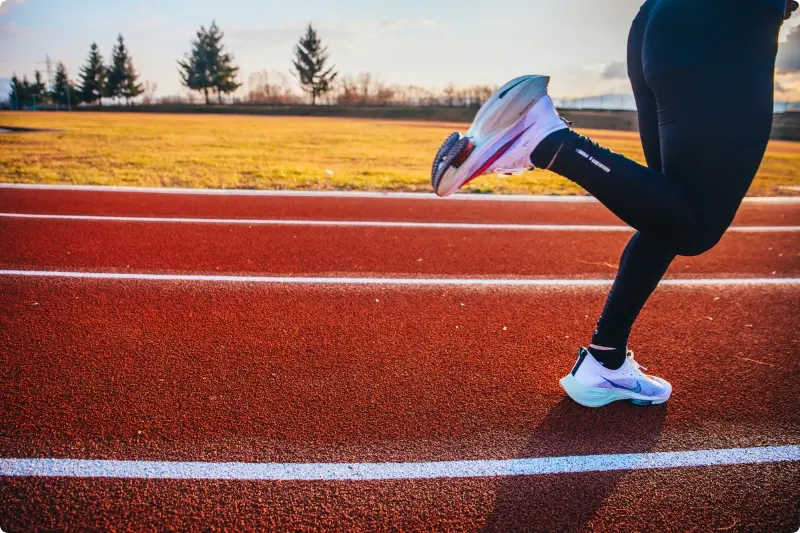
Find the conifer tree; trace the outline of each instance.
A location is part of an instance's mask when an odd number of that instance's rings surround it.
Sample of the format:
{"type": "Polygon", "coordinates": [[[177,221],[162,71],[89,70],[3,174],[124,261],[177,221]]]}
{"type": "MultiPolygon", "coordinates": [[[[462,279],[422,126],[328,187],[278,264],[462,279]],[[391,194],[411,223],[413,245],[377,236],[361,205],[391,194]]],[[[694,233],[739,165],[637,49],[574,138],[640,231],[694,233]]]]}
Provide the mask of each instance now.
{"type": "Polygon", "coordinates": [[[202,91],[204,95],[206,105],[210,105],[209,92],[214,86],[214,79],[213,68],[214,58],[209,47],[208,31],[202,25],[196,34],[196,39],[191,43],[192,47],[191,51],[185,55],[184,59],[178,61],[180,75],[182,84],[191,90],[202,91]]]}
{"type": "Polygon", "coordinates": [[[64,64],[60,61],[57,66],[53,89],[51,96],[56,103],[69,106],[76,105],[79,99],[79,92],[69,79],[68,73],[64,64]]]}
{"type": "Polygon", "coordinates": [[[80,76],[81,80],[80,85],[80,96],[82,101],[91,104],[98,101],[102,107],[102,98],[106,96],[107,70],[103,62],[102,56],[96,43],[92,43],[86,65],[81,69],[80,76]]]}
{"type": "Polygon", "coordinates": [[[233,64],[233,56],[226,51],[221,39],[225,36],[213,21],[206,35],[208,52],[210,60],[211,70],[211,81],[218,98],[218,104],[222,103],[222,94],[229,94],[237,90],[241,85],[236,80],[239,68],[233,64]]]}
{"type": "Polygon", "coordinates": [[[117,44],[113,47],[111,65],[108,72],[107,96],[114,98],[124,98],[128,103],[142,92],[142,87],[138,80],[139,76],[135,69],[122,35],[118,35],[117,44]]]}
{"type": "Polygon", "coordinates": [[[47,88],[44,82],[40,71],[36,70],[33,84],[31,84],[30,89],[31,97],[35,106],[40,106],[47,102],[47,88]]]}
{"type": "Polygon", "coordinates": [[[122,88],[122,96],[126,99],[126,103],[129,104],[131,99],[135,98],[142,94],[144,90],[142,84],[138,81],[139,75],[133,65],[132,59],[129,56],[126,61],[126,78],[125,83],[122,88]]]}
{"type": "Polygon", "coordinates": [[[9,98],[10,103],[13,108],[20,109],[26,105],[27,94],[26,96],[23,82],[14,74],[11,79],[9,98]]]}
{"type": "Polygon", "coordinates": [[[316,104],[317,98],[326,94],[333,89],[333,82],[338,74],[333,66],[326,69],[328,59],[327,48],[322,46],[321,40],[310,23],[306,32],[295,47],[295,58],[293,62],[300,83],[304,91],[311,95],[312,105],[316,104]]]}
{"type": "Polygon", "coordinates": [[[117,99],[121,97],[122,87],[125,80],[125,61],[127,58],[127,51],[121,33],[117,41],[112,50],[111,64],[108,69],[106,92],[107,97],[117,99]]]}

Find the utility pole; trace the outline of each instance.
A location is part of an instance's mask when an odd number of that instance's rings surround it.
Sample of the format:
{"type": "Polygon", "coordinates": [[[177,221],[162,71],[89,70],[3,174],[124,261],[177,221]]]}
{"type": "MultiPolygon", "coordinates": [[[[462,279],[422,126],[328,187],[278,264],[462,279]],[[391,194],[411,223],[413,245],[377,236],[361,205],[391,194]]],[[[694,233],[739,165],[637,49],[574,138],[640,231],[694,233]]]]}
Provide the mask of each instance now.
{"type": "Polygon", "coordinates": [[[52,61],[47,53],[45,61],[36,62],[37,65],[42,64],[46,64],[47,88],[47,92],[49,93],[54,91],[54,79],[52,65],[52,61]]]}
{"type": "MultiPolygon", "coordinates": [[[[47,53],[45,61],[40,61],[35,64],[46,64],[47,76],[48,84],[50,88],[48,92],[54,93],[55,89],[55,84],[51,59],[47,53]]],[[[67,96],[67,105],[68,111],[71,111],[71,92],[69,80],[67,80],[66,90],[67,96]]],[[[55,102],[56,110],[58,110],[58,104],[59,103],[55,102]]]]}

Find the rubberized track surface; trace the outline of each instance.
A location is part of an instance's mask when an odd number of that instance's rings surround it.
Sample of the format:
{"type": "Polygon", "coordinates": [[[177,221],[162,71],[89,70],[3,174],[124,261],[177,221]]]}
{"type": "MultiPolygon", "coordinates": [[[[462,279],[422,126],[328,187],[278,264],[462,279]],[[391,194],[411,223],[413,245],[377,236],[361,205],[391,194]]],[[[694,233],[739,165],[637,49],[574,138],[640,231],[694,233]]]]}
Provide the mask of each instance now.
{"type": "MultiPolygon", "coordinates": [[[[281,463],[450,461],[800,445],[798,285],[661,287],[648,305],[632,338],[638,359],[673,383],[675,394],[665,406],[642,408],[620,403],[592,411],[567,400],[556,381],[570,369],[576,349],[591,333],[607,287],[453,287],[345,286],[0,277],[0,420],[0,458],[49,458],[281,463]]],[[[380,481],[247,481],[0,477],[0,526],[5,531],[52,530],[279,529],[605,531],[795,531],[800,523],[800,462],[522,476],[380,481]]],[[[209,273],[311,276],[609,278],[628,233],[247,226],[0,219],[0,269],[108,272],[209,273]]],[[[184,195],[0,189],[0,212],[45,214],[573,224],[619,224],[595,204],[390,199],[184,195]]],[[[798,232],[728,234],[709,255],[677,261],[668,274],[674,278],[799,278],[798,232]]],[[[797,225],[800,204],[745,203],[736,225],[797,225]]]]}

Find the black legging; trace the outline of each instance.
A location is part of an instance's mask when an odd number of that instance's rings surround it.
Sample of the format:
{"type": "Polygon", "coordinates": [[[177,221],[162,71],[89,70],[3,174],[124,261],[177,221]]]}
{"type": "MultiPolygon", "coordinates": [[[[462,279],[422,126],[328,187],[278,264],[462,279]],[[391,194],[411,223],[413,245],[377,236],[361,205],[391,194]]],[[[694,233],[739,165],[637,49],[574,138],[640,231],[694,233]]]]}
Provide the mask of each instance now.
{"type": "Polygon", "coordinates": [[[540,143],[532,155],[534,166],[550,169],[582,186],[625,222],[638,230],[623,252],[620,267],[593,338],[595,344],[623,349],[635,319],[676,255],[698,255],[712,248],[730,225],[756,173],[765,152],[772,125],[775,58],[782,12],[759,0],[647,0],[633,22],[628,41],[628,71],[637,105],[642,144],[649,169],[607,149],[568,129],[556,132],[540,143]]]}

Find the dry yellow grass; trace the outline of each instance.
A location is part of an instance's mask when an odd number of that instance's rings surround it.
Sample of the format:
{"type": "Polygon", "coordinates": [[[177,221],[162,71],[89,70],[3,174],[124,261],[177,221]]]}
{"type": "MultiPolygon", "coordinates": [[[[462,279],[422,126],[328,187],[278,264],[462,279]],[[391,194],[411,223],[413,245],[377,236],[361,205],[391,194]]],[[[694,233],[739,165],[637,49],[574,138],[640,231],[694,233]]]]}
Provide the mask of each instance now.
{"type": "MultiPolygon", "coordinates": [[[[465,130],[465,124],[301,117],[276,117],[229,115],[180,115],[124,113],[0,113],[0,125],[57,129],[61,132],[0,134],[0,182],[229,188],[409,191],[430,191],[429,173],[431,157],[442,141],[453,129],[465,130]]],[[[780,186],[800,184],[800,143],[773,142],[750,193],[754,195],[787,194],[780,186]]],[[[571,182],[543,170],[508,179],[489,177],[476,180],[467,188],[471,192],[581,194],[582,190],[571,182]]],[[[639,161],[643,161],[640,143],[634,132],[587,131],[595,140],[639,161]]]]}

